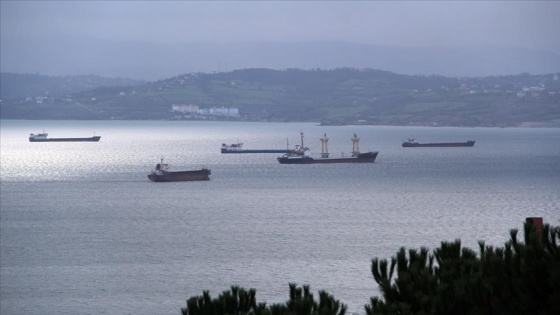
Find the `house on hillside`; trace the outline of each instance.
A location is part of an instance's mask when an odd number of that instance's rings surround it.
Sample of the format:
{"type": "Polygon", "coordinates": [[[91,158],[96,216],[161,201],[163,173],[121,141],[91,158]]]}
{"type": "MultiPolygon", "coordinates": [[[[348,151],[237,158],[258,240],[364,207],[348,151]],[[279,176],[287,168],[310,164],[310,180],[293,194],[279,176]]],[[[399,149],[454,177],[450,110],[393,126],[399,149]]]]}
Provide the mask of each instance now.
{"type": "Polygon", "coordinates": [[[191,114],[192,113],[196,113],[199,111],[199,107],[198,105],[190,104],[173,104],[172,107],[172,111],[191,114]]]}
{"type": "Polygon", "coordinates": [[[210,108],[206,108],[200,109],[196,112],[201,115],[214,116],[240,117],[239,116],[239,109],[235,107],[222,107],[218,108],[216,107],[212,107],[210,108]]]}

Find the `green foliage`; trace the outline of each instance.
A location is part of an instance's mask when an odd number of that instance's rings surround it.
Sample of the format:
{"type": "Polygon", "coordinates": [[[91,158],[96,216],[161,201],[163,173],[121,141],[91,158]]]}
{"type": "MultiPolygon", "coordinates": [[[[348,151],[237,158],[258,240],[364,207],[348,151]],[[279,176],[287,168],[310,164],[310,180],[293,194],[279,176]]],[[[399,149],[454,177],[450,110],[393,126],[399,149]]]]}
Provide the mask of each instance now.
{"type": "MultiPolygon", "coordinates": [[[[515,315],[534,314],[539,315],[560,314],[560,228],[544,225],[539,233],[531,222],[524,224],[524,244],[517,240],[518,230],[510,230],[510,240],[502,247],[486,246],[483,241],[479,241],[479,253],[467,248],[463,248],[460,240],[444,242],[431,253],[427,248],[405,250],[401,248],[391,260],[373,258],[371,268],[373,278],[379,286],[382,297],[372,297],[365,309],[366,315],[418,314],[445,315],[449,314],[460,315],[515,315]]],[[[208,291],[204,291],[202,296],[192,297],[187,300],[187,307],[182,309],[182,315],[345,315],[348,307],[323,290],[319,292],[319,301],[315,300],[308,284],[300,287],[291,282],[288,301],[268,306],[264,303],[257,303],[255,289],[247,290],[233,286],[230,291],[224,291],[217,299],[212,299],[208,291]]]]}
{"type": "Polygon", "coordinates": [[[225,291],[216,299],[211,298],[209,291],[204,291],[202,296],[192,297],[187,300],[187,307],[182,309],[182,314],[199,315],[214,315],[237,314],[248,314],[257,310],[256,297],[256,292],[254,289],[246,290],[233,285],[230,291],[225,291]]]}
{"type": "Polygon", "coordinates": [[[257,303],[255,289],[246,290],[233,285],[230,291],[224,291],[217,299],[212,299],[208,291],[204,291],[202,296],[191,297],[187,301],[187,307],[181,309],[183,315],[293,315],[345,315],[347,309],[346,305],[337,300],[331,295],[324,291],[319,291],[319,302],[315,301],[308,285],[299,288],[295,283],[289,283],[290,292],[288,301],[284,303],[277,303],[267,307],[266,303],[257,303]]]}
{"type": "Polygon", "coordinates": [[[35,74],[19,74],[2,72],[0,75],[0,98],[3,100],[15,98],[20,98],[40,96],[59,97],[64,97],[67,95],[95,89],[101,87],[105,87],[109,90],[117,88],[122,90],[122,87],[144,84],[145,81],[119,78],[109,78],[93,75],[61,76],[51,76],[35,74]]]}
{"type": "Polygon", "coordinates": [[[340,68],[331,70],[291,70],[248,69],[208,74],[188,74],[148,83],[122,79],[109,79],[92,76],[54,77],[31,75],[2,74],[0,96],[2,100],[1,115],[4,119],[169,119],[178,114],[171,112],[171,104],[194,104],[204,108],[227,106],[238,107],[243,120],[318,121],[344,124],[363,123],[372,124],[405,125],[494,126],[515,126],[522,122],[560,120],[560,80],[554,80],[552,75],[524,75],[478,78],[454,78],[438,76],[410,76],[369,69],[340,68]],[[533,87],[539,88],[542,84],[547,90],[523,93],[526,88],[533,87]],[[45,99],[41,104],[36,102],[37,98],[45,99]]]}
{"type": "Polygon", "coordinates": [[[539,235],[531,222],[524,225],[524,244],[517,241],[517,230],[510,231],[510,240],[501,248],[494,248],[479,241],[479,255],[467,248],[462,248],[459,240],[452,242],[444,242],[430,254],[423,248],[419,251],[401,249],[391,261],[372,259],[372,272],[374,279],[379,285],[383,298],[373,297],[365,309],[367,315],[394,314],[560,314],[560,248],[558,244],[560,237],[560,228],[555,228],[545,225],[539,235]],[[396,279],[392,277],[396,267],[396,279]]]}

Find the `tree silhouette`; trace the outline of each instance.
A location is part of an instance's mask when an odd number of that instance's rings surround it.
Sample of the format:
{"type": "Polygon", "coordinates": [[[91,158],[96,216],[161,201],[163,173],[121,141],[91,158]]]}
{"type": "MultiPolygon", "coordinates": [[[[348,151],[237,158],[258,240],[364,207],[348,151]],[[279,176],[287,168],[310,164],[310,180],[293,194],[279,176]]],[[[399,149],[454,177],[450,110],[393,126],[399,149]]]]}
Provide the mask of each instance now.
{"type": "Polygon", "coordinates": [[[246,290],[233,285],[229,291],[225,291],[215,299],[211,298],[209,291],[203,291],[203,295],[189,298],[187,301],[187,307],[181,309],[183,315],[244,315],[248,314],[261,315],[345,315],[347,306],[336,299],[325,291],[319,291],[319,302],[315,301],[309,285],[299,287],[294,283],[289,283],[289,300],[284,303],[277,303],[267,307],[266,303],[256,303],[256,289],[246,290]]]}
{"type": "MultiPolygon", "coordinates": [[[[390,260],[376,258],[372,259],[371,270],[374,280],[379,286],[381,296],[371,298],[365,309],[366,315],[412,314],[455,315],[515,315],[534,314],[539,315],[560,314],[560,228],[546,225],[539,229],[530,220],[524,224],[524,242],[518,241],[518,230],[510,230],[510,239],[501,247],[487,246],[483,241],[479,241],[479,254],[468,248],[463,248],[460,240],[445,242],[431,252],[426,248],[406,250],[403,246],[390,260]]],[[[299,287],[294,283],[289,283],[289,301],[268,306],[264,303],[257,303],[255,289],[246,290],[233,285],[229,291],[225,291],[213,300],[207,290],[202,295],[188,298],[186,307],[181,309],[183,315],[345,315],[348,307],[323,290],[319,292],[317,302],[308,285],[299,287]]]]}
{"type": "Polygon", "coordinates": [[[367,315],[392,314],[560,314],[560,249],[558,245],[560,238],[560,229],[545,225],[539,233],[533,223],[527,222],[524,226],[524,243],[520,243],[517,239],[518,230],[510,230],[510,240],[501,248],[487,247],[483,241],[479,242],[479,256],[473,251],[467,248],[462,248],[460,240],[445,242],[431,254],[424,247],[419,251],[401,249],[390,262],[376,258],[372,260],[372,273],[381,290],[382,297],[373,297],[365,308],[367,315]],[[396,278],[392,278],[396,269],[396,278]]]}

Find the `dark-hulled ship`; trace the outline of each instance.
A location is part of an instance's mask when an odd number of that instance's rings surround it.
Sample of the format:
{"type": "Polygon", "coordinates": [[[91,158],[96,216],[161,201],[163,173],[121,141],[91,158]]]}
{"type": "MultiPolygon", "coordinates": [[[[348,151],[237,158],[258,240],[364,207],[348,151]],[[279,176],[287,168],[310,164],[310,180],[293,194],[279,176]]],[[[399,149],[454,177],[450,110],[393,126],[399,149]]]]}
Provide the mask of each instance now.
{"type": "Polygon", "coordinates": [[[361,153],[359,149],[359,139],[355,133],[352,139],[353,147],[351,156],[345,157],[343,156],[335,158],[329,157],[328,148],[328,139],[325,132],[324,137],[319,140],[322,142],[322,148],[321,157],[316,158],[312,157],[309,148],[305,147],[303,143],[303,132],[300,132],[301,138],[301,145],[296,145],[293,151],[277,158],[278,162],[282,164],[319,164],[342,163],[373,163],[378,155],[378,151],[372,151],[361,153]]]}
{"type": "Polygon", "coordinates": [[[99,141],[101,137],[100,136],[96,136],[83,138],[50,138],[48,137],[48,133],[41,133],[34,135],[36,134],[31,133],[29,137],[29,141],[32,142],[97,142],[99,141]]]}
{"type": "Polygon", "coordinates": [[[408,138],[407,140],[403,141],[402,146],[403,147],[473,147],[475,143],[475,141],[473,140],[469,140],[465,142],[442,143],[419,143],[413,138],[408,138]]]}
{"type": "Polygon", "coordinates": [[[199,170],[177,171],[169,171],[169,165],[163,162],[163,157],[160,163],[157,164],[155,168],[148,176],[151,181],[158,182],[188,181],[193,181],[210,180],[209,176],[211,173],[210,169],[203,168],[199,170]]]}

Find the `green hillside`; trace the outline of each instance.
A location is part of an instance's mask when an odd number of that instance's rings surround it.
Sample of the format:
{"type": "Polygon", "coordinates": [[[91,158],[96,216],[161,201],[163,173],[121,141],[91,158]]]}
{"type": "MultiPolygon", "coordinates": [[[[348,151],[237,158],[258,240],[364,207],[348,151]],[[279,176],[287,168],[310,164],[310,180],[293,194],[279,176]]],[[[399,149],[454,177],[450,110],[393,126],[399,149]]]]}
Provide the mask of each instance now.
{"type": "Polygon", "coordinates": [[[416,76],[402,75],[378,70],[341,68],[332,70],[309,70],[289,69],[285,70],[251,69],[209,74],[200,73],[183,75],[165,80],[141,84],[101,87],[58,96],[43,95],[39,92],[32,96],[5,92],[3,82],[1,115],[3,119],[229,119],[272,121],[318,121],[328,124],[440,125],[461,126],[516,126],[524,122],[552,122],[560,120],[560,83],[559,74],[502,76],[478,78],[453,78],[438,76],[416,76]],[[193,104],[204,110],[214,107],[234,107],[239,109],[239,117],[188,115],[171,111],[173,104],[193,104]]]}

